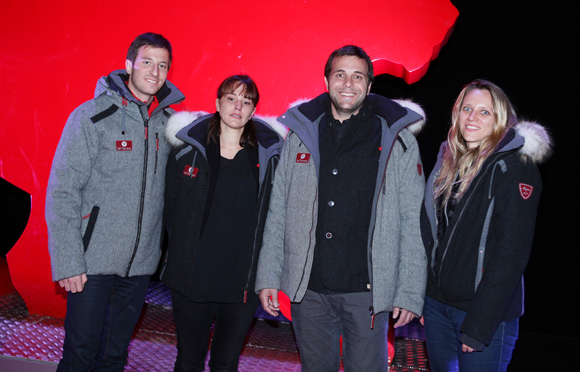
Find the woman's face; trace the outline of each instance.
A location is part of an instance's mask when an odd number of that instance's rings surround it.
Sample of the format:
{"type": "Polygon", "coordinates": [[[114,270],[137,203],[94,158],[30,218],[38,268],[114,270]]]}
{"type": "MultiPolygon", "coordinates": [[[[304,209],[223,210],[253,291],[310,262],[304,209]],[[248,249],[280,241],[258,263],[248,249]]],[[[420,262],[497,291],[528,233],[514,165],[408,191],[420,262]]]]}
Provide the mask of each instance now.
{"type": "Polygon", "coordinates": [[[462,106],[459,112],[459,121],[460,131],[462,136],[466,142],[469,149],[473,149],[479,146],[482,140],[490,136],[493,130],[495,122],[495,118],[492,109],[492,98],[490,92],[486,90],[482,90],[474,89],[467,94],[464,98],[462,106]]]}
{"type": "Polygon", "coordinates": [[[252,100],[245,98],[243,94],[244,86],[240,85],[234,92],[228,93],[216,100],[216,109],[220,115],[221,121],[220,125],[222,130],[228,128],[238,130],[242,130],[254,113],[256,109],[252,100]]]}

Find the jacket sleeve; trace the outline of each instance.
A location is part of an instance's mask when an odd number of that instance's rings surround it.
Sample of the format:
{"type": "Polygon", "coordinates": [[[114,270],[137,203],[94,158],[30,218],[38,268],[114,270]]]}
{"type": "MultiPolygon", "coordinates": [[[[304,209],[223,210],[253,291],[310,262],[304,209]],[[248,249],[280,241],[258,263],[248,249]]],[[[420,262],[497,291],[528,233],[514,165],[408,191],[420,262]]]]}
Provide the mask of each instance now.
{"type": "Polygon", "coordinates": [[[287,139],[284,143],[280,157],[280,161],[275,171],[274,182],[271,194],[268,212],[264,230],[262,247],[260,253],[258,264],[255,288],[256,293],[265,288],[281,289],[280,285],[284,260],[284,247],[286,220],[286,170],[288,166],[288,146],[291,134],[290,132],[287,139]]]}
{"type": "MultiPolygon", "coordinates": [[[[471,347],[481,350],[483,345],[489,344],[505,314],[516,291],[520,286],[523,274],[528,262],[532,245],[537,211],[542,184],[538,168],[529,161],[522,161],[519,154],[514,154],[515,161],[508,162],[506,173],[501,177],[495,177],[493,189],[494,209],[492,214],[489,233],[487,237],[486,252],[481,280],[460,330],[462,334],[460,341],[471,347]]],[[[491,192],[486,189],[481,192],[491,192]]]]}
{"type": "Polygon", "coordinates": [[[393,306],[413,312],[419,316],[422,314],[427,275],[427,263],[425,251],[422,240],[420,226],[420,216],[421,206],[424,194],[425,182],[418,144],[413,135],[404,130],[401,134],[408,147],[400,157],[398,166],[399,188],[400,239],[400,251],[399,276],[393,306]]]}
{"type": "Polygon", "coordinates": [[[81,213],[83,190],[89,179],[93,162],[97,155],[98,149],[98,138],[86,109],[88,103],[74,110],[69,117],[63,131],[55,153],[47,187],[45,215],[48,231],[48,245],[51,261],[53,280],[57,281],[79,275],[87,272],[82,241],[81,228],[83,217],[81,213]]]}

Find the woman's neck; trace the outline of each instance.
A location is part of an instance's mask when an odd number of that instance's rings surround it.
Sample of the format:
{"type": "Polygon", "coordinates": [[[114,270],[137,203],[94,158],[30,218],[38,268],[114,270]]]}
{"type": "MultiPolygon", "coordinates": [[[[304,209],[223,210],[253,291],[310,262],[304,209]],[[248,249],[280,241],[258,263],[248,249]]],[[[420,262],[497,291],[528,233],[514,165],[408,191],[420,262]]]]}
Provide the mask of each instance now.
{"type": "Polygon", "coordinates": [[[240,146],[240,139],[243,132],[243,127],[239,130],[234,130],[228,127],[222,127],[220,137],[220,155],[227,159],[233,159],[238,151],[242,149],[242,146],[240,146]]]}

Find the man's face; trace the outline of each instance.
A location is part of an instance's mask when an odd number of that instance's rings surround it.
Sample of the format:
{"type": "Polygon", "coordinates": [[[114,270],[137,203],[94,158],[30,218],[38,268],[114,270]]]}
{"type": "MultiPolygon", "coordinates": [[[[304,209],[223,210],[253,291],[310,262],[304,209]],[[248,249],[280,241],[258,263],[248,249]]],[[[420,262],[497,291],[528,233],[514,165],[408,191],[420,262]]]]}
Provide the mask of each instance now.
{"type": "Polygon", "coordinates": [[[332,105],[332,111],[334,118],[340,121],[350,118],[351,115],[358,113],[366,97],[370,91],[371,85],[368,80],[368,69],[365,60],[354,56],[342,56],[334,59],[332,64],[332,68],[328,80],[325,76],[325,81],[330,97],[332,105]]]}
{"type": "Polygon", "coordinates": [[[169,68],[169,53],[166,49],[160,48],[155,48],[148,46],[142,46],[139,50],[134,63],[126,59],[126,70],[129,75],[128,87],[137,98],[145,102],[150,103],[154,97],[166,81],[169,68]]]}

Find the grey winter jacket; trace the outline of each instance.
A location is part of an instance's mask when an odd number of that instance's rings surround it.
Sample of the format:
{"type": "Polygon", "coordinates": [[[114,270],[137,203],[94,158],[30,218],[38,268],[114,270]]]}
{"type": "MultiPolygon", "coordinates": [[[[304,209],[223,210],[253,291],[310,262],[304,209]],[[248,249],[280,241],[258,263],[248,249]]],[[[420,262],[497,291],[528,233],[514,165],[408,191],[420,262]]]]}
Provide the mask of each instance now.
{"type": "MultiPolygon", "coordinates": [[[[372,300],[371,307],[375,314],[399,307],[420,315],[422,311],[426,278],[426,257],[422,245],[419,223],[420,208],[423,197],[424,180],[418,146],[413,134],[407,128],[412,126],[413,131],[418,131],[424,122],[421,115],[381,96],[369,95],[371,109],[382,123],[382,147],[376,184],[372,186],[375,190],[368,236],[368,261],[372,300]]],[[[318,208],[318,170],[320,162],[318,132],[318,124],[331,103],[326,93],[311,101],[290,109],[277,120],[290,128],[276,173],[264,235],[255,289],[273,288],[282,290],[294,302],[300,302],[306,292],[312,267],[318,208]]]]}
{"type": "Polygon", "coordinates": [[[180,102],[186,97],[168,80],[156,96],[160,104],[149,118],[146,104],[135,99],[124,83],[129,78],[124,70],[118,70],[99,80],[95,92],[95,98],[81,105],[72,112],[65,126],[55,154],[48,184],[45,213],[48,230],[53,280],[57,281],[85,273],[89,275],[117,275],[122,277],[153,274],[158,266],[160,255],[165,167],[170,147],[163,134],[165,125],[172,111],[168,106],[180,102]]]}

